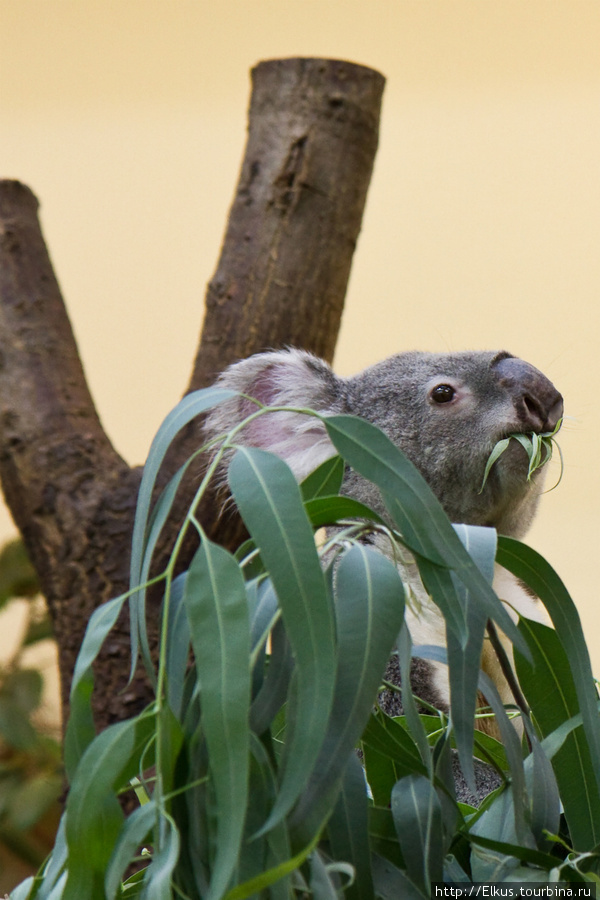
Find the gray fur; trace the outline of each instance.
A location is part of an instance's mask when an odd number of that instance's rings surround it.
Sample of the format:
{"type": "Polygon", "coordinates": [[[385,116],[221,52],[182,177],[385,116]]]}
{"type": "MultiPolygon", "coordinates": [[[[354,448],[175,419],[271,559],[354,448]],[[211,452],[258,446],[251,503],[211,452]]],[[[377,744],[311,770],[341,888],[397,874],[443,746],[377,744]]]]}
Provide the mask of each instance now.
{"type": "MultiPolygon", "coordinates": [[[[535,514],[545,471],[539,468],[528,483],[526,479],[527,461],[523,449],[514,441],[493,468],[483,491],[479,493],[486,462],[496,442],[510,433],[551,430],[562,411],[562,398],[540,371],[504,352],[467,352],[448,354],[412,352],[395,355],[351,378],[339,378],[325,362],[303,351],[289,350],[255,355],[230,367],[220,378],[218,384],[247,394],[268,405],[310,407],[325,413],[348,413],[363,417],[384,430],[420,470],[454,522],[494,526],[503,534],[520,537],[526,532],[535,514]],[[453,402],[438,404],[431,400],[432,387],[446,383],[457,391],[453,402]]],[[[335,452],[318,420],[293,413],[277,413],[257,419],[244,433],[245,443],[274,451],[286,459],[299,479],[335,452]]],[[[257,408],[249,401],[238,398],[217,408],[205,426],[210,437],[228,430],[257,408]]],[[[344,493],[383,509],[372,486],[350,471],[344,485],[344,493]]]]}
{"type": "MultiPolygon", "coordinates": [[[[380,427],[419,469],[454,522],[496,527],[500,533],[521,538],[527,531],[537,507],[546,471],[539,468],[528,482],[528,459],[522,447],[514,440],[492,468],[484,489],[480,491],[487,459],[497,442],[511,433],[551,432],[562,414],[562,397],[539,370],[505,352],[466,352],[447,354],[412,352],[395,355],[350,378],[337,377],[325,362],[303,351],[289,350],[259,354],[229,367],[217,384],[255,398],[264,405],[312,408],[324,414],[347,413],[359,416],[380,427]],[[446,402],[435,402],[440,387],[452,397],[446,402]]],[[[335,451],[320,420],[295,412],[279,412],[258,417],[242,431],[239,441],[276,452],[287,461],[299,481],[335,451]]],[[[413,663],[411,679],[416,693],[440,708],[449,706],[446,668],[419,660],[413,663]]],[[[210,438],[224,434],[258,408],[251,400],[239,397],[218,406],[208,418],[205,431],[210,438]]],[[[425,596],[418,616],[410,624],[414,644],[444,642],[444,622],[437,608],[425,596]]],[[[499,569],[494,584],[500,597],[536,619],[535,603],[505,571],[499,569]]],[[[386,514],[376,488],[349,469],[342,485],[343,492],[386,514]]],[[[379,699],[391,716],[400,712],[397,695],[387,691],[379,699]]],[[[499,670],[496,679],[502,694],[509,701],[499,670]]],[[[387,675],[398,683],[392,659],[387,675]]],[[[417,594],[424,591],[422,584],[410,584],[417,594]]],[[[492,674],[497,660],[487,661],[492,674]]]]}

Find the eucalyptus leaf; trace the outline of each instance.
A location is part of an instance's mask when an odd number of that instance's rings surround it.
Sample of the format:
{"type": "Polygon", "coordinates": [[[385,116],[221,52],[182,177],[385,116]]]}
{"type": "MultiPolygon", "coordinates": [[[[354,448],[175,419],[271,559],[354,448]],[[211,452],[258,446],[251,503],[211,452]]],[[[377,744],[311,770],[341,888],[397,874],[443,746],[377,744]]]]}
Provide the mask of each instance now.
{"type": "Polygon", "coordinates": [[[182,573],[174,579],[171,585],[168,606],[167,641],[165,651],[167,698],[170,708],[179,719],[183,722],[184,714],[184,703],[185,681],[190,655],[191,637],[184,599],[184,593],[186,574],[182,573]]]}
{"type": "Polygon", "coordinates": [[[303,790],[320,750],[332,706],[335,671],[335,634],[333,608],[315,545],[312,529],[305,513],[299,488],[289,467],[273,454],[250,448],[241,448],[236,454],[230,466],[229,479],[232,492],[246,524],[260,551],[278,597],[287,633],[295,659],[297,686],[297,719],[286,750],[281,786],[274,808],[264,828],[271,828],[289,811],[303,790]]]}
{"type": "Polygon", "coordinates": [[[250,694],[250,632],[245,586],[240,570],[234,558],[224,549],[204,538],[191,563],[185,586],[185,599],[201,694],[202,727],[208,750],[210,767],[217,803],[217,848],[207,900],[219,900],[227,890],[237,862],[243,831],[248,795],[250,733],[249,726],[250,694]]]}
{"type": "Polygon", "coordinates": [[[271,637],[271,651],[267,672],[259,690],[252,703],[250,720],[252,729],[257,735],[262,735],[270,725],[286,700],[293,668],[293,659],[290,645],[283,624],[280,620],[274,627],[271,637]]]}
{"type": "Polygon", "coordinates": [[[35,900],[33,899],[40,895],[34,891],[36,886],[35,881],[33,876],[29,876],[11,891],[10,896],[10,900],[35,900]]]}
{"type": "Polygon", "coordinates": [[[160,846],[156,847],[151,863],[146,869],[141,897],[145,900],[172,900],[173,896],[172,887],[172,875],[178,860],[180,845],[180,837],[175,824],[170,817],[164,816],[163,820],[166,824],[160,846]]]}
{"type": "Polygon", "coordinates": [[[126,820],[116,842],[106,869],[104,884],[106,897],[110,900],[119,896],[122,878],[132,859],[136,854],[139,848],[150,835],[157,821],[157,809],[153,800],[134,810],[126,820]]]}
{"type": "Polygon", "coordinates": [[[342,520],[352,519],[372,521],[380,525],[385,525],[383,519],[368,506],[350,497],[337,496],[320,496],[305,502],[305,509],[313,527],[318,528],[328,525],[333,525],[342,520]]]}
{"type": "Polygon", "coordinates": [[[93,677],[92,666],[108,634],[116,622],[128,595],[121,595],[97,608],[90,618],[76,662],[71,685],[70,698],[70,715],[66,730],[64,753],[66,773],[69,780],[73,778],[78,764],[85,750],[95,737],[95,730],[91,706],[91,696],[93,688],[93,677]]]}
{"type": "MultiPolygon", "coordinates": [[[[528,643],[533,659],[531,664],[519,654],[515,655],[516,668],[521,686],[531,707],[542,736],[548,739],[560,726],[579,714],[579,703],[569,660],[557,633],[543,624],[521,618],[519,625],[528,643]]],[[[553,758],[553,764],[573,845],[579,852],[594,849],[600,842],[600,798],[588,742],[581,725],[565,737],[564,742],[553,758]]]]}
{"type": "MultiPolygon", "coordinates": [[[[410,735],[397,721],[379,713],[371,716],[362,735],[362,744],[365,749],[372,749],[382,756],[393,761],[399,775],[413,773],[426,774],[428,770],[426,765],[421,758],[414,739],[410,735]]],[[[369,776],[369,770],[367,766],[367,773],[369,776]]]]}
{"type": "Polygon", "coordinates": [[[172,504],[178,486],[190,460],[183,466],[169,484],[163,496],[161,514],[154,520],[155,526],[151,536],[149,532],[151,525],[150,514],[157,477],[167,452],[177,434],[194,418],[221,403],[236,396],[235,392],[214,387],[188,393],[166,417],[153,440],[144,469],[139,491],[132,540],[130,571],[130,589],[141,588],[138,594],[134,595],[130,604],[132,656],[132,674],[135,668],[141,641],[143,657],[149,675],[153,677],[153,666],[149,648],[145,625],[144,585],[149,567],[151,553],[147,553],[149,541],[152,549],[159,535],[172,504]]]}
{"type": "Polygon", "coordinates": [[[419,775],[411,775],[403,778],[396,784],[392,792],[391,804],[393,817],[408,875],[412,882],[428,893],[430,883],[443,881],[443,845],[442,812],[439,798],[433,785],[429,779],[419,775]]]}
{"type": "Polygon", "coordinates": [[[530,805],[531,829],[539,849],[551,851],[554,841],[546,835],[559,833],[561,806],[558,787],[550,761],[546,755],[533,728],[528,727],[528,736],[533,749],[525,762],[525,769],[531,801],[530,805]]]}
{"type": "Polygon", "coordinates": [[[345,465],[343,459],[339,456],[333,456],[322,463],[300,483],[300,488],[303,499],[307,501],[324,496],[336,495],[340,491],[344,474],[345,465]]]}
{"type": "MultiPolygon", "coordinates": [[[[66,880],[66,873],[65,869],[68,859],[68,847],[66,837],[66,815],[63,813],[60,820],[53,849],[45,867],[43,878],[35,895],[36,900],[49,900],[52,890],[61,883],[61,894],[66,880]]],[[[12,900],[13,894],[10,895],[12,900]]]]}
{"type": "Polygon", "coordinates": [[[512,538],[500,537],[498,545],[497,561],[529,586],[544,604],[550,615],[557,635],[568,659],[580,711],[582,715],[584,730],[591,754],[591,763],[598,788],[600,791],[600,720],[597,709],[597,694],[594,683],[589,656],[578,612],[562,581],[546,560],[531,548],[512,538]]]}
{"type": "Polygon", "coordinates": [[[404,872],[387,859],[377,854],[373,854],[373,875],[376,891],[376,895],[384,900],[397,900],[401,898],[405,900],[423,900],[430,896],[429,890],[425,891],[412,883],[404,872]]]}
{"type": "Polygon", "coordinates": [[[510,442],[510,438],[504,438],[496,443],[486,463],[483,479],[479,493],[483,491],[491,469],[495,463],[508,447],[510,442]]]}
{"type": "Polygon", "coordinates": [[[421,718],[418,713],[416,702],[412,692],[410,676],[411,676],[412,642],[409,629],[405,621],[397,641],[402,687],[402,703],[407,726],[419,751],[421,759],[429,776],[433,777],[433,764],[427,735],[421,718]]]}
{"type": "MultiPolygon", "coordinates": [[[[242,846],[236,874],[238,885],[259,877],[266,871],[276,866],[287,863],[292,856],[286,821],[281,822],[274,828],[256,839],[255,835],[265,820],[276,796],[278,787],[276,770],[267,740],[260,741],[253,734],[251,742],[250,798],[245,826],[245,839],[242,846]]],[[[271,900],[289,899],[289,879],[284,877],[270,887],[271,900]]]]}
{"type": "Polygon", "coordinates": [[[139,770],[140,759],[154,729],[154,721],[151,715],[142,716],[112,725],[96,737],[86,750],[75,773],[67,800],[66,830],[69,858],[68,877],[64,891],[64,900],[78,900],[83,896],[92,896],[102,882],[114,844],[118,837],[124,817],[115,793],[139,770]]]}
{"type": "Polygon", "coordinates": [[[314,850],[318,842],[319,836],[318,834],[310,843],[290,859],[271,868],[260,875],[231,889],[225,896],[225,900],[243,900],[256,894],[291,874],[301,866],[314,850]]]}
{"type": "MultiPolygon", "coordinates": [[[[323,418],[330,438],[340,453],[353,468],[380,488],[385,504],[409,549],[416,554],[419,564],[424,560],[430,577],[436,567],[454,570],[467,589],[478,595],[481,604],[489,617],[495,620],[509,638],[527,652],[514,623],[469,555],[460,542],[441,506],[428,484],[415,467],[401,451],[383,432],[364,420],[350,416],[336,415],[323,418]]],[[[448,618],[449,609],[444,611],[448,622],[463,647],[469,639],[465,608],[449,594],[453,619],[448,618]]],[[[419,568],[428,588],[424,568],[419,568]]]]}
{"type": "Polygon", "coordinates": [[[561,418],[552,432],[540,433],[532,432],[527,434],[521,433],[514,433],[496,443],[489,456],[485,467],[483,479],[479,493],[483,491],[493,465],[506,450],[513,439],[520,443],[528,457],[529,461],[527,480],[529,481],[536,470],[542,467],[551,459],[555,443],[560,455],[560,448],[555,440],[555,436],[563,424],[561,418]]]}
{"type": "Polygon", "coordinates": [[[342,556],[336,571],[336,607],[338,648],[334,696],[331,714],[316,763],[291,821],[293,829],[300,829],[305,839],[316,829],[324,818],[337,790],[350,756],[362,733],[374,702],[385,667],[404,619],[404,589],[396,567],[382,555],[362,545],[356,545],[342,556]]]}
{"type": "MultiPolygon", "coordinates": [[[[452,724],[461,767],[470,790],[476,792],[473,762],[474,730],[473,726],[477,701],[477,687],[487,616],[479,603],[479,598],[466,588],[459,578],[454,577],[455,586],[467,611],[469,635],[467,645],[462,647],[451,630],[447,629],[447,642],[452,724]]],[[[493,583],[497,538],[495,529],[455,524],[454,528],[466,549],[489,584],[493,583]]]]}
{"type": "Polygon", "coordinates": [[[373,883],[371,871],[371,859],[368,830],[368,805],[364,772],[356,755],[351,754],[344,772],[340,793],[328,823],[328,834],[333,857],[351,863],[355,874],[353,883],[346,887],[345,894],[349,900],[371,900],[373,896],[373,883]]]}

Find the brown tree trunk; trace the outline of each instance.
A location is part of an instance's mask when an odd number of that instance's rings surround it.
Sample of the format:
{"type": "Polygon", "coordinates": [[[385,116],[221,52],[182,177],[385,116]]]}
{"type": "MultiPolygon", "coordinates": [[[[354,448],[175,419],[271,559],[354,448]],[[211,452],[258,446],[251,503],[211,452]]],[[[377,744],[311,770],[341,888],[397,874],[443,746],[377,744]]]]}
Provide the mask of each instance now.
{"type": "MultiPolygon", "coordinates": [[[[376,150],[383,77],[370,69],[339,61],[292,59],[260,63],[254,71],[247,148],[218,267],[207,293],[204,327],[189,389],[206,386],[231,361],[269,347],[293,344],[331,359],[340,323],[344,296],[376,150]]],[[[72,669],[90,613],[99,604],[127,589],[130,539],[141,470],[129,467],[117,454],[103,430],[88,389],[68,318],[38,223],[36,199],[29,189],[16,181],[0,182],[0,473],[5,497],[37,571],[49,606],[59,650],[63,707],[66,713],[72,669]]],[[[129,664],[129,625],[125,615],[111,634],[98,661],[94,707],[99,728],[139,710],[152,696],[141,674],[125,691],[129,664]]],[[[171,467],[198,445],[198,428],[186,430],[171,461],[171,467]]],[[[165,548],[171,543],[176,523],[162,537],[165,548]]],[[[216,518],[214,509],[204,511],[205,518],[216,518]]]]}
{"type": "Polygon", "coordinates": [[[218,266],[206,294],[206,318],[190,387],[198,388],[211,383],[224,366],[251,353],[288,344],[307,349],[332,362],[352,260],[360,228],[377,145],[380,107],[384,78],[372,70],[345,62],[311,59],[262,61],[253,71],[248,142],[218,266]]]}

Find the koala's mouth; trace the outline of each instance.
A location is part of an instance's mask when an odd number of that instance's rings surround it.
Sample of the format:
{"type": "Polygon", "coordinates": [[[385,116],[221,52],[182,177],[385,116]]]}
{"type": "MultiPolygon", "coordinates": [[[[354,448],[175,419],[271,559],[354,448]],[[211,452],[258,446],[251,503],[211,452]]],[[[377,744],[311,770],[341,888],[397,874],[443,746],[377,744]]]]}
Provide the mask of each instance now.
{"type": "Polygon", "coordinates": [[[496,442],[487,460],[479,493],[483,491],[490,474],[502,456],[509,450],[510,468],[514,471],[518,466],[518,475],[525,474],[525,458],[522,453],[516,454],[516,447],[520,446],[526,455],[528,462],[525,481],[529,482],[552,458],[554,446],[559,447],[554,438],[562,423],[562,418],[556,422],[553,431],[539,433],[535,431],[512,431],[496,442]]]}

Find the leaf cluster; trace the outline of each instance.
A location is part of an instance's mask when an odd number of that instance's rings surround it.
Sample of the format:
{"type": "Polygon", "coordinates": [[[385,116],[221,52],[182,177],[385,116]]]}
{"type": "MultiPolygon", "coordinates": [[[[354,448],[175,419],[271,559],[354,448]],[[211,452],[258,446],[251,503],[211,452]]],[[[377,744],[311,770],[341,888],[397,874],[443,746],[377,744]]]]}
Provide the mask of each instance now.
{"type": "Polygon", "coordinates": [[[0,548],[0,610],[4,610],[17,600],[26,601],[23,632],[13,651],[0,665],[0,841],[15,855],[35,869],[42,863],[50,847],[60,812],[58,798],[63,789],[63,776],[59,744],[35,719],[42,701],[43,674],[28,664],[24,656],[26,649],[51,636],[51,628],[40,597],[38,581],[21,540],[12,540],[0,548]]]}
{"type": "Polygon", "coordinates": [[[534,473],[552,459],[554,445],[559,453],[561,468],[561,474],[557,483],[562,479],[563,460],[560,447],[555,438],[563,423],[562,417],[551,432],[544,432],[540,434],[533,432],[529,434],[519,433],[511,434],[497,442],[488,457],[480,490],[482,492],[488,479],[491,469],[499,458],[509,447],[511,440],[518,442],[523,448],[529,460],[527,478],[528,482],[534,473]]]}
{"type": "Polygon", "coordinates": [[[14,889],[13,900],[72,900],[126,897],[231,900],[258,897],[286,900],[298,896],[360,900],[429,897],[433,882],[593,880],[599,875],[600,737],[596,691],[577,613],[566,590],[549,565],[529,548],[486,529],[453,527],[421,475],[381,431],[361,420],[339,414],[322,419],[339,456],[325,462],[299,487],[285,462],[269,453],[235,444],[241,425],[222,437],[186,517],[164,572],[150,579],[155,549],[188,463],[153,502],[156,477],[171,441],[194,417],[232,394],[215,388],[188,395],[166,419],[152,446],[142,482],[133,537],[130,591],[97,609],[89,624],[74,674],[65,755],[70,791],[54,850],[38,875],[14,889]],[[89,702],[93,684],[92,664],[125,603],[129,603],[132,626],[132,667],[140,654],[155,688],[155,701],[139,715],[95,735],[89,702]],[[196,508],[209,480],[234,448],[228,481],[251,538],[233,555],[209,541],[196,517],[196,508]],[[521,687],[531,710],[520,710],[526,741],[521,739],[489,678],[478,670],[488,622],[494,622],[513,642],[521,687]],[[404,616],[407,592],[394,557],[414,555],[423,582],[446,621],[447,647],[413,648],[404,616]],[[539,594],[557,630],[524,620],[517,626],[491,588],[495,558],[539,594]],[[450,711],[421,714],[410,689],[410,663],[416,653],[448,664],[451,691],[450,711]],[[468,783],[475,789],[474,755],[499,772],[502,785],[477,809],[456,801],[453,760],[457,756],[468,783]],[[346,464],[374,483],[385,501],[387,520],[339,493],[346,464]],[[403,681],[403,717],[389,718],[375,704],[388,658],[397,652],[403,681]],[[151,655],[146,628],[146,590],[159,584],[164,595],[158,656],[151,655]],[[502,742],[474,730],[479,690],[495,715],[502,742]],[[200,542],[188,571],[177,574],[181,546],[191,530],[200,542]],[[118,797],[133,788],[140,804],[125,818],[118,797]],[[314,531],[329,525],[325,539],[317,545],[314,531]]]}

